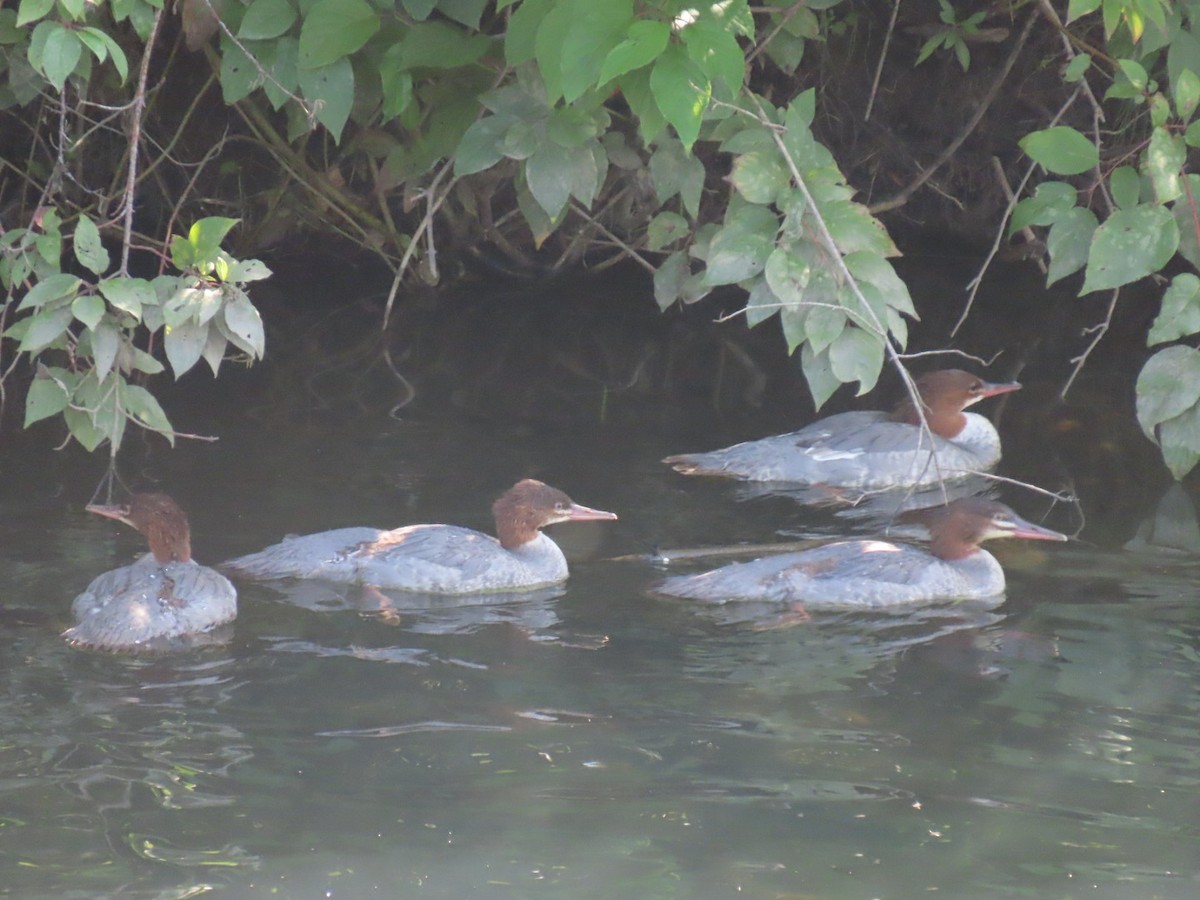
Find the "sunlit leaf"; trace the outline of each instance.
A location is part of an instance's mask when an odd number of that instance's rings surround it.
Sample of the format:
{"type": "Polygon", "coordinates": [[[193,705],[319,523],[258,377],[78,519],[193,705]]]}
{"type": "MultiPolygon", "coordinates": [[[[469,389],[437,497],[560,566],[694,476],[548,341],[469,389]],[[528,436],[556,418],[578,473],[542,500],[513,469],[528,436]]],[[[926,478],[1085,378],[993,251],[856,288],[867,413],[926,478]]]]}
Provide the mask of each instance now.
{"type": "Polygon", "coordinates": [[[1056,127],[1030,133],[1019,141],[1022,150],[1033,160],[1055,174],[1074,175],[1094,168],[1099,162],[1098,147],[1075,129],[1064,126],[1056,127]]]}
{"type": "Polygon", "coordinates": [[[705,280],[710,285],[736,283],[760,273],[774,249],[778,225],[776,215],[768,208],[747,204],[727,215],[725,223],[714,236],[708,251],[705,280]]]}
{"type": "Polygon", "coordinates": [[[165,330],[164,349],[169,363],[177,379],[191,369],[200,358],[207,336],[209,325],[200,326],[190,319],[165,330]]]}
{"type": "Polygon", "coordinates": [[[48,34],[42,53],[41,68],[47,79],[60,94],[66,80],[75,69],[81,57],[83,46],[77,34],[71,29],[59,25],[48,34]]]}
{"type": "Polygon", "coordinates": [[[1081,295],[1094,291],[1119,287],[1156,272],[1168,262],[1179,246],[1179,230],[1169,211],[1160,206],[1144,205],[1132,210],[1117,210],[1095,231],[1089,253],[1086,275],[1081,295]]]}
{"type": "Polygon", "coordinates": [[[564,100],[571,104],[588,90],[609,79],[601,79],[601,70],[607,57],[625,38],[634,19],[633,0],[604,0],[604,2],[589,2],[576,6],[576,12],[565,34],[561,55],[562,87],[564,100]]]}
{"type": "Polygon", "coordinates": [[[687,55],[685,50],[678,44],[671,44],[655,62],[650,78],[650,85],[657,105],[665,118],[674,128],[685,149],[689,151],[698,136],[702,117],[708,106],[711,96],[711,86],[707,77],[687,55]]]}
{"type": "Polygon", "coordinates": [[[73,316],[89,328],[94,328],[100,321],[106,311],[106,305],[103,298],[96,294],[80,294],[74,300],[71,307],[73,316]]]}
{"type": "Polygon", "coordinates": [[[121,395],[126,411],[131,415],[144,427],[164,435],[174,447],[174,434],[171,424],[157,399],[147,390],[139,386],[125,383],[122,388],[121,395]]]}
{"type": "Polygon", "coordinates": [[[634,21],[628,28],[625,38],[610,51],[604,60],[598,79],[598,84],[603,84],[618,76],[651,63],[665,50],[670,36],[670,27],[664,22],[647,19],[634,21]]]}
{"type": "Polygon", "coordinates": [[[1154,187],[1156,198],[1159,203],[1168,203],[1180,197],[1183,193],[1181,174],[1187,155],[1185,142],[1180,136],[1171,134],[1166,128],[1158,127],[1153,130],[1149,145],[1143,159],[1146,174],[1150,177],[1154,187]]]}
{"type": "Polygon", "coordinates": [[[1200,278],[1191,273],[1182,273],[1175,276],[1164,293],[1160,311],[1150,329],[1147,339],[1148,346],[1183,338],[1200,332],[1200,278]]]}
{"type": "Polygon", "coordinates": [[[743,197],[753,203],[766,204],[773,202],[780,193],[790,186],[790,174],[777,150],[773,146],[768,150],[745,153],[735,158],[730,176],[730,180],[743,197]]]}
{"type": "Polygon", "coordinates": [[[56,273],[43,279],[27,292],[18,306],[18,311],[30,308],[39,308],[53,301],[69,297],[75,294],[82,282],[78,277],[65,273],[56,273]]]}
{"type": "Polygon", "coordinates": [[[230,332],[240,340],[240,348],[260,359],[265,351],[265,333],[259,312],[245,295],[241,295],[225,304],[223,311],[224,322],[230,332]]]}
{"type": "Polygon", "coordinates": [[[1050,229],[1046,241],[1050,262],[1047,278],[1047,287],[1083,268],[1086,264],[1091,250],[1092,240],[1098,226],[1098,221],[1094,213],[1085,208],[1074,208],[1062,215],[1050,229]]]}
{"type": "Polygon", "coordinates": [[[29,318],[27,327],[19,345],[19,350],[33,355],[62,339],[74,318],[72,309],[68,306],[41,310],[29,318]]]}

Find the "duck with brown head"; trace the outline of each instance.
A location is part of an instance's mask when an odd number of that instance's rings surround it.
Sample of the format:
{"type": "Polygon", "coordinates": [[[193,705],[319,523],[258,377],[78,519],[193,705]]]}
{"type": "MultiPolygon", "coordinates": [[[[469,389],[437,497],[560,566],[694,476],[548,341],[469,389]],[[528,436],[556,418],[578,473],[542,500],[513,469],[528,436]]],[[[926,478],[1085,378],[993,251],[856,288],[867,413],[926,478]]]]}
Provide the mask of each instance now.
{"type": "Polygon", "coordinates": [[[220,567],[232,574],[254,579],[308,578],[368,585],[384,589],[448,595],[496,593],[528,590],[565,581],[568,575],[567,561],[556,544],[540,530],[557,522],[617,519],[615,514],[575,504],[563,491],[528,478],[517,483],[496,501],[493,508],[497,538],[460,526],[433,524],[412,525],[390,530],[361,527],[344,528],[286,539],[261,551],[228,561],[220,567]]]}
{"type": "Polygon", "coordinates": [[[1005,576],[996,558],[979,546],[985,540],[1008,537],[1065,542],[1066,536],[1026,521],[1004,504],[975,497],[956,500],[949,505],[917,514],[927,526],[932,537],[929,551],[908,545],[876,540],[839,541],[811,549],[734,564],[705,573],[667,578],[654,590],[661,594],[716,603],[744,601],[765,601],[801,605],[807,609],[882,609],[945,600],[984,599],[1001,595],[1006,588],[1005,576]]]}
{"type": "Polygon", "coordinates": [[[236,593],[231,583],[213,569],[196,564],[191,558],[190,529],[187,517],[174,501],[166,494],[134,494],[127,503],[116,505],[88,505],[87,511],[131,525],[147,538],[151,552],[134,563],[100,575],[71,604],[76,624],[63,635],[77,645],[109,650],[165,649],[195,643],[197,638],[234,619],[237,613],[236,593]]]}
{"type": "Polygon", "coordinates": [[[907,396],[889,413],[877,411],[852,411],[823,418],[798,431],[739,444],[710,452],[670,456],[663,460],[683,474],[718,476],[758,482],[787,482],[864,490],[922,486],[990,469],[1000,460],[1000,438],[987,418],[964,410],[982,399],[1020,389],[1019,383],[990,383],[963,370],[942,370],[924,374],[915,381],[931,435],[923,434],[915,405],[907,396]]]}

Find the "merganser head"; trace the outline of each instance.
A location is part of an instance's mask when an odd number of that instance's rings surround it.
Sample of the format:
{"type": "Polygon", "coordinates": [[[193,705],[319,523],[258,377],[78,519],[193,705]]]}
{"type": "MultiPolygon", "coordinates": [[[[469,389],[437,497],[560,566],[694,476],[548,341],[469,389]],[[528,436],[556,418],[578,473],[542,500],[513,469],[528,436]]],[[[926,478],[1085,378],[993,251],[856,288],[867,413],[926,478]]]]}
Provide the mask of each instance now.
{"type": "Polygon", "coordinates": [[[958,499],[941,508],[925,511],[917,517],[925,521],[932,535],[931,550],[939,558],[948,560],[961,559],[976,551],[982,541],[998,538],[1015,537],[1037,540],[1067,541],[1067,536],[1024,520],[1004,504],[978,497],[958,499]]]}
{"type": "MultiPolygon", "coordinates": [[[[1022,386],[1017,382],[991,383],[963,370],[951,369],[927,373],[916,378],[916,386],[923,405],[926,418],[932,431],[945,439],[951,439],[958,435],[966,423],[963,410],[985,398],[1018,390],[1022,386]]],[[[898,403],[891,416],[892,420],[917,425],[921,422],[910,396],[898,403]]]]}
{"type": "Polygon", "coordinates": [[[501,496],[493,505],[497,535],[502,546],[511,550],[533,540],[540,528],[563,521],[614,520],[618,518],[616,514],[579,505],[574,502],[563,492],[531,478],[519,482],[501,496]]]}
{"type": "Polygon", "coordinates": [[[127,503],[110,505],[87,505],[87,511],[130,525],[145,536],[157,562],[164,564],[175,561],[186,562],[191,560],[190,539],[190,527],[186,516],[171,497],[164,494],[139,494],[132,495],[127,503]]]}

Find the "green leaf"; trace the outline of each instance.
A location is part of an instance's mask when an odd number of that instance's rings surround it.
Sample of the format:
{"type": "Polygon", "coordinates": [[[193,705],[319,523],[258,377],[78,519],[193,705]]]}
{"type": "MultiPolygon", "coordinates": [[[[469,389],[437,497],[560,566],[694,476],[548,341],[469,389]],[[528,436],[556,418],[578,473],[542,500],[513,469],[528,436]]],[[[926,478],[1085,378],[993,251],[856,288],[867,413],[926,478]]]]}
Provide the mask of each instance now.
{"type": "Polygon", "coordinates": [[[222,311],[225,325],[232,338],[240,349],[256,358],[261,359],[265,350],[265,334],[260,314],[244,294],[225,304],[222,311]]]}
{"type": "Polygon", "coordinates": [[[76,297],[71,306],[73,316],[89,328],[94,329],[99,323],[106,311],[106,306],[103,298],[95,294],[81,294],[76,297]]]}
{"type": "Polygon", "coordinates": [[[515,67],[534,59],[537,34],[544,19],[553,9],[560,8],[551,0],[524,0],[513,13],[509,21],[505,37],[505,58],[509,66],[515,67]]]}
{"type": "Polygon", "coordinates": [[[677,213],[670,211],[662,211],[655,216],[647,227],[647,248],[653,251],[659,251],[690,234],[690,230],[687,220],[677,213]]]}
{"type": "Polygon", "coordinates": [[[397,117],[406,110],[412,101],[413,91],[413,81],[411,73],[407,69],[402,46],[397,44],[388,48],[380,63],[380,79],[384,98],[383,116],[388,119],[397,117]]]}
{"type": "Polygon", "coordinates": [[[175,375],[176,380],[192,368],[199,359],[207,337],[210,325],[200,325],[189,319],[165,330],[164,349],[169,363],[175,375]]]}
{"type": "Polygon", "coordinates": [[[1128,81],[1133,90],[1138,93],[1145,91],[1148,83],[1148,75],[1145,68],[1138,62],[1128,59],[1118,59],[1117,64],[1121,72],[1128,81]]]}
{"type": "Polygon", "coordinates": [[[828,353],[815,353],[809,344],[805,343],[801,349],[801,366],[816,408],[820,409],[841,385],[840,379],[834,374],[828,353]]]}
{"type": "Polygon", "coordinates": [[[1029,134],[1019,141],[1022,150],[1032,159],[1053,173],[1063,175],[1076,175],[1094,168],[1099,162],[1098,149],[1093,143],[1075,129],[1064,126],[1057,126],[1029,134]]]}
{"type": "Polygon", "coordinates": [[[745,56],[734,35],[712,19],[702,16],[682,29],[681,33],[688,55],[710,82],[720,82],[726,86],[730,95],[735,97],[740,93],[746,68],[745,56]]]}
{"type": "Polygon", "coordinates": [[[773,146],[770,150],[754,151],[740,155],[735,159],[730,176],[732,183],[745,199],[753,203],[764,204],[772,203],[780,193],[790,186],[790,174],[778,152],[773,146]]]}
{"type": "Polygon", "coordinates": [[[618,79],[619,90],[626,101],[637,122],[639,132],[643,145],[648,147],[659,141],[666,129],[666,121],[659,109],[650,86],[650,69],[644,68],[626,74],[618,79]]]}
{"type": "Polygon", "coordinates": [[[1162,126],[1153,130],[1147,151],[1143,159],[1145,173],[1151,178],[1158,203],[1168,203],[1180,197],[1183,192],[1181,177],[1187,154],[1186,146],[1182,138],[1169,132],[1162,126]]]}
{"type": "Polygon", "coordinates": [[[1190,347],[1178,345],[1159,351],[1147,361],[1138,377],[1136,388],[1137,417],[1143,431],[1149,439],[1159,443],[1157,430],[1160,425],[1189,411],[1200,401],[1200,351],[1190,347]]]}
{"type": "Polygon", "coordinates": [[[463,137],[456,152],[454,166],[455,175],[459,177],[476,173],[489,168],[503,158],[502,140],[514,121],[511,116],[497,116],[493,115],[478,120],[469,127],[463,137]]]}
{"type": "Polygon", "coordinates": [[[260,260],[254,258],[236,261],[230,270],[228,281],[235,283],[243,283],[263,280],[272,276],[272,271],[260,260]]]}
{"type": "Polygon", "coordinates": [[[838,249],[843,255],[866,250],[884,257],[900,254],[880,222],[871,215],[865,206],[856,203],[844,202],[821,206],[821,210],[826,226],[838,249]]]}
{"type": "Polygon", "coordinates": [[[546,89],[548,103],[552,105],[563,96],[563,44],[572,24],[574,11],[573,5],[568,3],[557,3],[544,15],[537,28],[535,40],[535,58],[546,89]]]}
{"type": "Polygon", "coordinates": [[[569,196],[573,194],[588,205],[591,201],[597,178],[595,158],[588,147],[566,148],[549,141],[543,144],[525,162],[525,175],[531,193],[552,220],[556,219],[566,205],[569,196]]]}
{"type": "Polygon", "coordinates": [[[914,319],[919,319],[906,284],[897,274],[892,264],[878,254],[860,251],[845,255],[844,262],[853,277],[864,287],[869,285],[877,290],[882,300],[888,307],[914,319]]]}
{"type": "Polygon", "coordinates": [[[1140,199],[1141,185],[1141,178],[1137,171],[1130,166],[1120,166],[1112,172],[1109,178],[1110,186],[1114,201],[1119,208],[1126,209],[1134,209],[1138,204],[1140,199]]]}
{"type": "Polygon", "coordinates": [[[365,0],[318,0],[306,13],[300,31],[298,64],[301,70],[320,70],[345,58],[359,49],[380,30],[379,13],[365,0]]]}
{"type": "Polygon", "coordinates": [[[821,353],[832,345],[848,327],[847,315],[842,309],[827,305],[808,306],[805,325],[807,338],[814,352],[821,353]]]}
{"type": "MultiPolygon", "coordinates": [[[[772,290],[766,278],[756,278],[750,290],[744,312],[746,322],[748,327],[755,327],[776,314],[782,314],[784,306],[772,290]]],[[[785,338],[788,342],[789,353],[793,352],[795,348],[804,339],[801,333],[799,340],[793,342],[791,332],[785,329],[785,338]]],[[[768,270],[771,263],[768,259],[768,270]]]]}
{"type": "Polygon", "coordinates": [[[705,280],[708,285],[736,283],[761,273],[774,248],[779,225],[776,215],[769,209],[755,205],[745,205],[728,213],[725,223],[713,237],[708,253],[705,280]]]}
{"type": "MultiPolygon", "coordinates": [[[[259,60],[270,76],[262,85],[265,94],[274,109],[278,110],[291,100],[289,92],[295,93],[299,86],[298,67],[299,41],[292,37],[282,37],[263,46],[259,51],[259,60]]],[[[388,86],[385,73],[381,70],[381,78],[385,93],[385,115],[389,107],[388,86]]]]}
{"type": "Polygon", "coordinates": [[[446,69],[470,65],[476,62],[490,47],[490,39],[483,35],[472,35],[465,33],[462,29],[442,21],[431,21],[411,27],[402,42],[402,52],[406,67],[410,69],[419,67],[446,69]]]}
{"type": "Polygon", "coordinates": [[[226,104],[232,105],[245,98],[259,86],[259,72],[253,61],[247,56],[243,49],[222,34],[221,41],[221,53],[220,80],[223,98],[226,104]]]}
{"type": "Polygon", "coordinates": [[[29,308],[39,308],[53,301],[74,295],[82,283],[81,279],[67,273],[56,273],[43,279],[27,292],[18,307],[17,312],[29,308]]]}
{"type": "Polygon", "coordinates": [[[1175,80],[1173,90],[1176,113],[1181,121],[1188,122],[1192,117],[1197,107],[1200,103],[1200,77],[1192,69],[1184,69],[1175,80]]]}
{"type": "Polygon", "coordinates": [[[851,326],[844,329],[827,351],[833,373],[841,382],[858,381],[860,386],[857,394],[862,395],[875,386],[884,361],[884,345],[881,339],[859,328],[851,326]]]}
{"type": "Polygon", "coordinates": [[[56,379],[47,374],[39,374],[30,384],[26,397],[25,417],[24,424],[25,428],[38,421],[61,413],[68,405],[69,397],[63,385],[56,379]]]}
{"type": "Polygon", "coordinates": [[[655,271],[653,278],[655,299],[660,309],[664,311],[682,297],[684,284],[691,274],[686,252],[676,251],[668,256],[655,271]]]}
{"type": "Polygon", "coordinates": [[[220,245],[230,231],[240,220],[235,218],[214,216],[200,219],[193,223],[188,232],[187,240],[195,255],[195,264],[203,265],[215,261],[220,252],[220,245]]]}
{"type": "Polygon", "coordinates": [[[1150,329],[1147,339],[1147,346],[1177,340],[1200,332],[1200,278],[1190,273],[1182,273],[1174,277],[1163,296],[1160,311],[1150,329]]]}
{"type": "Polygon", "coordinates": [[[665,203],[676,195],[680,196],[686,211],[695,219],[700,216],[700,203],[705,177],[705,170],[702,162],[685,150],[679,141],[671,139],[660,142],[650,160],[649,168],[659,202],[665,203]]]}
{"type": "Polygon", "coordinates": [[[107,377],[114,364],[121,345],[121,335],[117,328],[107,322],[103,322],[89,332],[92,346],[92,356],[97,376],[102,380],[107,377]]]}
{"type": "Polygon", "coordinates": [[[300,88],[307,99],[321,102],[316,111],[316,119],[327,128],[334,141],[339,141],[353,104],[355,82],[350,60],[343,58],[321,69],[301,69],[299,73],[300,88]]]}
{"type": "MultiPolygon", "coordinates": [[[[296,21],[297,12],[290,0],[253,0],[245,12],[237,33],[239,38],[246,40],[264,40],[278,37],[287,32],[296,21]]],[[[310,16],[315,8],[310,9],[310,16]]]]}
{"type": "Polygon", "coordinates": [[[1097,229],[1091,244],[1084,284],[1080,294],[1119,287],[1156,272],[1166,264],[1179,246],[1179,232],[1171,213],[1163,207],[1144,205],[1132,210],[1117,210],[1097,229]]]}
{"type": "Polygon", "coordinates": [[[54,0],[21,0],[17,12],[16,26],[20,27],[43,18],[54,7],[54,0]]]}
{"type": "Polygon", "coordinates": [[[623,74],[650,64],[660,56],[667,46],[670,34],[670,26],[664,22],[649,19],[635,21],[629,26],[626,37],[610,51],[604,60],[599,73],[598,83],[603,84],[623,74]]]}
{"type": "Polygon", "coordinates": [[[77,222],[73,240],[73,245],[76,258],[82,265],[97,275],[102,275],[108,268],[111,262],[108,251],[104,248],[97,227],[91,219],[81,214],[77,222]]]}
{"type": "Polygon", "coordinates": [[[58,25],[51,30],[47,36],[42,53],[41,70],[53,87],[61,94],[66,79],[73,72],[81,57],[83,45],[74,30],[58,25]]]}
{"type": "Polygon", "coordinates": [[[1066,21],[1069,23],[1074,21],[1082,16],[1094,11],[1099,8],[1101,4],[1101,0],[1069,0],[1067,17],[1066,21]]]}
{"type": "Polygon", "coordinates": [[[139,386],[122,382],[121,396],[126,412],[135,418],[138,423],[146,428],[164,435],[174,447],[174,434],[171,424],[157,399],[147,390],[139,386]]]}
{"type": "Polygon", "coordinates": [[[1086,54],[1081,53],[1073,57],[1064,72],[1063,79],[1068,83],[1076,83],[1082,79],[1091,66],[1092,60],[1090,56],[1086,54]]]}
{"type": "Polygon", "coordinates": [[[438,0],[401,0],[404,9],[417,21],[424,21],[438,5],[438,0]]]}
{"type": "Polygon", "coordinates": [[[796,306],[800,304],[813,273],[813,253],[808,245],[795,245],[790,243],[777,245],[768,258],[764,268],[765,280],[776,302],[789,306],[796,306]]]}
{"type": "Polygon", "coordinates": [[[1085,208],[1074,208],[1059,218],[1050,229],[1047,239],[1047,249],[1051,260],[1047,277],[1047,287],[1083,268],[1087,262],[1093,237],[1099,223],[1094,213],[1085,208]]]}
{"type": "Polygon", "coordinates": [[[1062,182],[1047,181],[1038,186],[1033,197],[1024,198],[1015,206],[1008,231],[1010,236],[1031,225],[1049,226],[1053,224],[1057,219],[1075,206],[1076,198],[1076,190],[1072,185],[1062,182]]]}
{"type": "Polygon", "coordinates": [[[73,438],[88,452],[94,451],[108,436],[105,432],[95,426],[89,413],[67,407],[63,412],[64,419],[73,438]]]}
{"type": "Polygon", "coordinates": [[[575,5],[576,12],[565,34],[561,54],[562,89],[564,100],[571,104],[588,90],[607,80],[600,77],[602,68],[608,55],[622,42],[634,20],[632,0],[604,0],[604,2],[587,2],[575,5]]]}
{"type": "Polygon", "coordinates": [[[479,29],[482,14],[489,0],[438,0],[436,7],[440,13],[472,29],[479,29]]]}
{"type": "Polygon", "coordinates": [[[29,317],[27,328],[18,347],[20,351],[34,355],[62,338],[67,331],[74,317],[70,306],[42,310],[29,317]]]}
{"type": "Polygon", "coordinates": [[[131,315],[136,319],[141,319],[143,305],[157,305],[157,299],[153,287],[143,279],[123,278],[113,278],[99,282],[98,287],[102,295],[113,307],[131,315]]]}
{"type": "Polygon", "coordinates": [[[711,86],[707,77],[687,55],[685,50],[678,44],[671,44],[655,62],[650,78],[650,85],[657,105],[665,118],[674,128],[685,150],[689,151],[698,136],[702,118],[711,98],[711,86]]]}

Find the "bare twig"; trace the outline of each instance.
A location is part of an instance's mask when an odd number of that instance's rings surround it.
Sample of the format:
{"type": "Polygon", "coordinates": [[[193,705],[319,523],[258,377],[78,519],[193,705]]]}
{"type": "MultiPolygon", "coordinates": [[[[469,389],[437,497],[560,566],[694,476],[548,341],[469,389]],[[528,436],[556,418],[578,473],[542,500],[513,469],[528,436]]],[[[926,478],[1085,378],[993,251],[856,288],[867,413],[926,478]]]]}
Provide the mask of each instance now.
{"type": "Polygon", "coordinates": [[[569,210],[587,221],[617,246],[621,248],[625,253],[647,271],[652,274],[656,271],[655,267],[635,250],[623,241],[589,213],[579,202],[573,200],[569,205],[569,210]]]}
{"type": "Polygon", "coordinates": [[[124,220],[120,267],[117,274],[122,277],[129,277],[128,266],[133,227],[135,187],[137,183],[139,150],[142,122],[146,101],[146,87],[150,62],[164,9],[160,8],[155,11],[151,29],[145,44],[140,66],[137,86],[130,112],[131,123],[128,144],[128,166],[126,184],[121,210],[124,220]]]}
{"type": "MultiPolygon", "coordinates": [[[[983,278],[998,251],[1006,230],[1006,226],[1021,195],[1037,167],[1037,163],[1030,163],[1015,191],[1008,191],[1008,204],[1002,217],[991,247],[978,272],[968,284],[968,297],[962,313],[950,333],[952,337],[956,335],[970,313],[976,296],[981,286],[983,278]]],[[[1079,96],[1080,91],[1078,87],[1056,113],[1049,123],[1051,127],[1057,123],[1079,96]]],[[[1007,179],[1000,178],[1007,189],[1007,179]]]]}
{"type": "Polygon", "coordinates": [[[884,42],[876,68],[868,101],[864,114],[864,121],[869,121],[877,94],[882,72],[895,28],[901,0],[893,0],[892,12],[884,42]]]}
{"type": "Polygon", "coordinates": [[[433,218],[457,182],[457,177],[451,179],[439,197],[437,191],[440,180],[452,169],[454,162],[453,156],[445,162],[435,175],[429,186],[423,193],[426,200],[426,212],[411,236],[410,241],[396,269],[396,273],[387,298],[383,320],[383,329],[387,327],[393,305],[405,272],[420,242],[422,235],[432,227],[433,218]]]}
{"type": "Polygon", "coordinates": [[[1083,334],[1093,333],[1092,339],[1082,353],[1069,361],[1076,365],[1060,393],[1060,399],[1065,400],[1068,392],[1074,381],[1082,369],[1091,353],[1108,331],[1120,293],[1120,288],[1116,288],[1112,292],[1109,304],[1103,321],[1084,330],[1083,334]]]}

